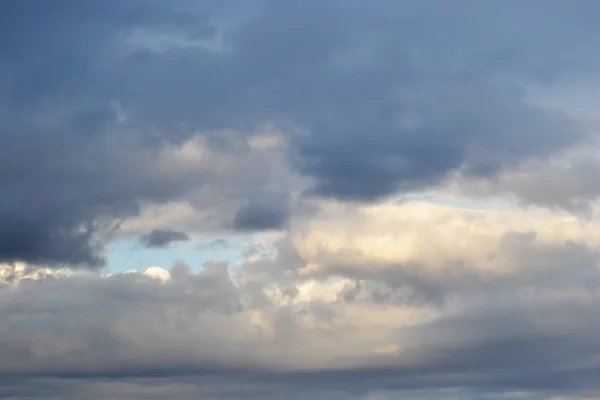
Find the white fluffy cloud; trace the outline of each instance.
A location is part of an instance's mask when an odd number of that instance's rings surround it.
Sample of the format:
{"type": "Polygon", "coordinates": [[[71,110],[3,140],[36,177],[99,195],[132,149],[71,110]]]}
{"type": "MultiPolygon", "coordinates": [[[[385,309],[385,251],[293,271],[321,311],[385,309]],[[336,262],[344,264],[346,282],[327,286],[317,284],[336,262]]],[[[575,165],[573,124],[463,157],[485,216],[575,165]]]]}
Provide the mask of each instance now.
{"type": "Polygon", "coordinates": [[[372,278],[387,271],[403,271],[410,274],[437,279],[476,276],[483,280],[512,275],[543,274],[557,269],[574,268],[568,262],[578,258],[578,266],[594,262],[600,242],[600,221],[579,218],[564,212],[555,212],[545,209],[470,209],[427,202],[412,201],[396,204],[384,204],[362,207],[334,204],[327,205],[316,219],[295,221],[290,234],[298,254],[307,264],[297,272],[302,276],[329,275],[333,273],[351,274],[372,278]]]}

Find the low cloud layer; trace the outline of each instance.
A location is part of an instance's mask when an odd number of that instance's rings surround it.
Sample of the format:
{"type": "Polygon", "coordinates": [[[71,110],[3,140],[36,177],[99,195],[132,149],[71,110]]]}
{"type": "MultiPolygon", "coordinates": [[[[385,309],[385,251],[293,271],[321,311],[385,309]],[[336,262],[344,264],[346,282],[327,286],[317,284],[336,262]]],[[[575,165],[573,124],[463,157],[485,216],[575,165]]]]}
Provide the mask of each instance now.
{"type": "Polygon", "coordinates": [[[564,393],[599,392],[600,344],[597,338],[600,283],[598,241],[600,227],[548,212],[532,213],[526,222],[521,211],[469,210],[417,202],[356,209],[342,222],[353,225],[339,230],[340,207],[325,206],[310,232],[322,232],[318,251],[301,224],[279,238],[265,236],[259,253],[240,263],[208,262],[196,273],[181,259],[168,270],[159,267],[110,275],[51,273],[15,275],[15,267],[3,266],[5,284],[0,286],[1,312],[0,372],[16,382],[2,388],[15,391],[21,381],[66,398],[75,398],[81,390],[114,390],[125,398],[150,398],[161,395],[188,398],[209,393],[215,398],[278,398],[282,396],[349,399],[410,398],[420,392],[424,398],[444,398],[444,390],[464,398],[500,398],[508,393],[525,392],[532,398],[557,398],[564,393]],[[380,242],[367,236],[376,224],[380,242]],[[69,384],[58,377],[70,377],[79,383],[69,384]],[[439,223],[424,224],[423,219],[437,218],[439,223]],[[344,247],[351,240],[355,254],[344,247]],[[416,245],[404,247],[402,241],[410,240],[416,245]],[[378,213],[388,217],[383,221],[373,217],[378,213]],[[393,232],[384,234],[386,226],[395,227],[393,232]],[[409,218],[399,224],[394,216],[409,218]],[[387,236],[395,245],[381,242],[387,236]],[[453,234],[454,229],[471,236],[453,234]],[[370,214],[368,227],[363,217],[370,214]],[[427,245],[420,252],[417,243],[427,245]]]}

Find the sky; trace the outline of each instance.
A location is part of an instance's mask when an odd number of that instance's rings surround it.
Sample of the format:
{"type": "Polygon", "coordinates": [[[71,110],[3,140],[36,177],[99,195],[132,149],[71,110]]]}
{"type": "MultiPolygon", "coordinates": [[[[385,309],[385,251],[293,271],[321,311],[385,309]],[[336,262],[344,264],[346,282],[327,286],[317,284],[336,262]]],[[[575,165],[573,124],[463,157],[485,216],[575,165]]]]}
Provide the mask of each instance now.
{"type": "Polygon", "coordinates": [[[600,2],[593,0],[172,0],[2,0],[0,8],[0,400],[58,399],[357,400],[449,399],[518,400],[600,399],[600,118],[600,2]]]}

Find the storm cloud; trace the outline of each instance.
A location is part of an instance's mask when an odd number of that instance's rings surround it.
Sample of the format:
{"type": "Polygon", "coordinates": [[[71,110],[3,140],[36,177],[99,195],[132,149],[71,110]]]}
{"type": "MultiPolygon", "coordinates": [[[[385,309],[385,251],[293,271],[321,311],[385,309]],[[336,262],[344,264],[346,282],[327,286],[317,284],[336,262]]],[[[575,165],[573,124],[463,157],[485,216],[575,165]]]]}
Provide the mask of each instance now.
{"type": "MultiPolygon", "coordinates": [[[[437,184],[454,170],[470,176],[491,176],[526,159],[541,159],[586,137],[588,132],[572,117],[527,101],[525,94],[529,86],[551,85],[572,76],[589,79],[597,64],[594,17],[600,13],[597,3],[584,1],[574,6],[562,1],[491,4],[463,1],[451,5],[440,2],[381,2],[374,7],[358,1],[243,2],[177,2],[170,4],[130,0],[86,3],[67,1],[49,3],[30,0],[3,2],[0,14],[4,41],[0,49],[2,77],[0,156],[2,179],[0,254],[5,261],[103,265],[103,240],[96,235],[105,221],[136,215],[141,204],[177,199],[203,180],[151,163],[164,143],[178,143],[202,130],[216,146],[228,146],[210,133],[225,129],[247,131],[274,123],[287,135],[291,168],[313,181],[307,193],[343,199],[370,200],[401,190],[414,190],[437,184]]],[[[281,226],[287,213],[257,212],[252,205],[240,210],[234,226],[246,229],[281,226]]],[[[263,189],[251,187],[236,195],[253,200],[263,189]]]]}

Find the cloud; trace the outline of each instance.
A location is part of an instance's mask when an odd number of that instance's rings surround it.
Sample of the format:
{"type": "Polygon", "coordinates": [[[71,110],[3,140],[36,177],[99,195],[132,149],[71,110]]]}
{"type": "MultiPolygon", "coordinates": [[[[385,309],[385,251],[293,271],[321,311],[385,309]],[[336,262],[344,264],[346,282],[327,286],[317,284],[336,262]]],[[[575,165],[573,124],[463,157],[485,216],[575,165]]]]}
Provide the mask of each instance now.
{"type": "Polygon", "coordinates": [[[432,1],[295,1],[249,0],[160,2],[151,0],[59,1],[5,0],[0,7],[0,55],[0,387],[1,398],[214,398],[382,400],[396,398],[535,399],[598,396],[599,352],[598,333],[600,230],[597,214],[597,129],[577,109],[585,87],[598,82],[600,4],[593,1],[530,0],[526,2],[432,1]],[[165,247],[194,236],[211,248],[228,245],[221,238],[242,234],[249,242],[238,246],[244,260],[232,265],[215,259],[195,270],[179,259],[170,269],[156,264],[144,271],[104,271],[107,243],[138,237],[148,247],[165,247]],[[414,199],[424,192],[433,193],[433,202],[414,199]],[[451,207],[442,195],[456,195],[451,207]]]}
{"type": "Polygon", "coordinates": [[[111,1],[82,8],[77,2],[69,1],[54,5],[14,2],[2,3],[2,35],[14,38],[0,47],[3,95],[0,99],[1,130],[0,141],[0,164],[3,193],[0,203],[3,225],[0,235],[0,259],[7,262],[21,261],[59,265],[100,266],[104,264],[103,232],[112,229],[112,220],[136,215],[143,203],[173,200],[188,191],[204,179],[155,163],[164,146],[148,124],[143,126],[131,110],[125,110],[120,104],[118,94],[111,90],[108,83],[119,79],[113,72],[101,74],[127,58],[127,37],[135,31],[146,30],[198,35],[207,24],[204,10],[179,10],[153,2],[111,1]]]}
{"type": "Polygon", "coordinates": [[[201,250],[208,249],[229,250],[234,249],[237,247],[236,246],[226,239],[221,238],[219,239],[215,239],[207,242],[203,242],[196,247],[201,250]]]}
{"type": "Polygon", "coordinates": [[[167,229],[154,229],[148,233],[141,236],[140,240],[146,247],[153,248],[163,248],[168,247],[172,244],[177,242],[186,241],[190,240],[189,236],[184,232],[171,230],[167,229]]]}
{"type": "Polygon", "coordinates": [[[517,199],[524,205],[535,205],[565,210],[589,216],[592,214],[598,194],[597,172],[600,167],[600,163],[594,152],[594,144],[589,144],[571,150],[565,153],[556,155],[551,162],[530,162],[513,169],[508,169],[492,180],[480,179],[471,179],[460,176],[455,176],[449,179],[448,190],[480,197],[509,196],[517,199]]]}
{"type": "MultiPolygon", "coordinates": [[[[0,286],[1,313],[0,349],[6,356],[0,364],[1,373],[12,380],[0,383],[0,391],[26,397],[45,396],[76,398],[84,390],[103,390],[124,398],[164,397],[189,398],[204,394],[209,398],[275,398],[279,396],[356,399],[377,395],[411,399],[418,393],[428,399],[446,392],[466,398],[484,398],[518,391],[531,393],[532,398],[545,398],[563,393],[600,390],[596,377],[598,369],[597,339],[598,273],[595,269],[585,283],[574,287],[569,280],[553,280],[553,271],[541,270],[537,287],[525,282],[500,285],[494,290],[455,290],[453,297],[442,303],[415,303],[408,298],[377,296],[371,289],[383,288],[377,277],[360,279],[346,278],[273,280],[256,285],[256,272],[243,263],[228,268],[227,263],[206,263],[202,272],[194,272],[180,260],[168,271],[154,267],[143,273],[133,272],[103,276],[96,274],[59,275],[51,279],[27,278],[14,285],[0,286]],[[355,296],[346,295],[350,287],[359,287],[355,296]]],[[[577,258],[563,260],[555,266],[577,275],[577,258]]]]}
{"type": "Polygon", "coordinates": [[[550,275],[575,285],[581,284],[581,276],[594,273],[598,255],[600,227],[596,220],[587,222],[564,213],[554,213],[543,209],[526,211],[515,209],[501,210],[469,209],[426,202],[411,201],[398,204],[385,204],[366,207],[347,206],[336,203],[326,205],[318,218],[293,220],[290,236],[294,249],[303,262],[289,272],[308,277],[342,275],[360,279],[375,279],[397,286],[414,286],[439,292],[484,284],[491,290],[496,283],[522,285],[547,285],[550,275]],[[574,270],[566,271],[560,266],[572,263],[574,270]]]}
{"type": "Polygon", "coordinates": [[[19,263],[15,264],[0,264],[0,284],[17,284],[22,280],[26,279],[43,280],[55,277],[63,277],[72,275],[72,271],[68,268],[56,269],[32,265],[28,265],[23,263],[19,263]]]}
{"type": "MultiPolygon", "coordinates": [[[[3,261],[98,266],[104,263],[103,231],[112,229],[108,221],[135,217],[145,205],[187,200],[217,208],[217,220],[225,220],[241,230],[279,228],[286,224],[289,191],[276,185],[285,171],[308,178],[309,190],[294,180],[294,191],[322,196],[363,201],[436,185],[458,169],[467,177],[490,177],[528,160],[541,160],[590,136],[588,130],[572,117],[528,100],[527,89],[562,84],[574,75],[581,80],[592,79],[598,63],[595,41],[597,5],[587,2],[567,8],[563,2],[531,2],[524,6],[475,4],[465,0],[459,7],[427,2],[383,2],[372,8],[358,1],[321,3],[310,1],[284,5],[273,2],[179,2],[171,4],[128,0],[84,7],[73,1],[32,6],[14,0],[2,4],[2,34],[13,39],[0,48],[2,74],[0,162],[2,184],[0,254],[3,261]],[[218,153],[239,154],[245,151],[219,132],[236,131],[242,136],[268,125],[280,129],[288,158],[265,175],[263,169],[240,168],[235,183],[154,162],[165,148],[172,148],[199,135],[218,153]],[[218,201],[209,193],[222,185],[226,182],[218,201]],[[186,199],[193,187],[197,196],[186,199]],[[282,200],[273,208],[272,198],[282,200]]],[[[261,141],[253,143],[264,150],[278,141],[261,141]]]]}
{"type": "Polygon", "coordinates": [[[598,396],[588,395],[568,395],[564,396],[538,395],[528,392],[495,392],[477,393],[467,390],[452,389],[442,390],[412,390],[408,391],[388,390],[359,391],[352,393],[342,390],[328,390],[320,388],[317,381],[302,380],[281,382],[268,382],[264,379],[258,382],[241,378],[231,381],[224,380],[213,377],[205,378],[194,377],[189,379],[164,378],[144,379],[100,379],[92,380],[70,379],[51,380],[45,379],[35,379],[33,386],[31,380],[13,380],[10,393],[17,393],[29,396],[43,396],[54,399],[77,399],[90,394],[104,395],[110,393],[119,398],[128,399],[161,399],[165,397],[190,400],[200,397],[213,400],[223,398],[258,399],[278,400],[283,397],[295,400],[302,400],[310,398],[320,400],[391,400],[395,399],[406,400],[414,399],[423,400],[429,399],[444,400],[457,398],[471,400],[512,400],[516,399],[541,400],[594,400],[598,396]]]}
{"type": "Polygon", "coordinates": [[[286,205],[282,205],[272,202],[266,202],[262,203],[249,203],[238,210],[233,222],[235,228],[243,231],[266,230],[274,228],[283,228],[288,218],[290,211],[286,205]]]}

